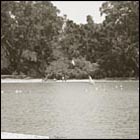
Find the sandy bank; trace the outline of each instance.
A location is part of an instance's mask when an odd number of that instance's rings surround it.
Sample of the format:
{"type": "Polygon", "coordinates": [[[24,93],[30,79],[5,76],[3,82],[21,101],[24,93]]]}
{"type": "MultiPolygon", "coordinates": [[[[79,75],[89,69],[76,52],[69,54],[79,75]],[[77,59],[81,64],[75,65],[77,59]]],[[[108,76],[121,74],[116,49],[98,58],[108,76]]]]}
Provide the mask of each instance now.
{"type": "MultiPolygon", "coordinates": [[[[63,81],[64,80],[47,80],[45,81],[41,79],[12,79],[9,78],[5,79],[1,79],[1,83],[49,83],[64,82],[92,82],[88,79],[83,79],[79,80],[75,79],[63,81]]],[[[95,82],[139,82],[139,80],[109,80],[103,79],[97,80],[98,79],[92,81],[95,82]]]]}

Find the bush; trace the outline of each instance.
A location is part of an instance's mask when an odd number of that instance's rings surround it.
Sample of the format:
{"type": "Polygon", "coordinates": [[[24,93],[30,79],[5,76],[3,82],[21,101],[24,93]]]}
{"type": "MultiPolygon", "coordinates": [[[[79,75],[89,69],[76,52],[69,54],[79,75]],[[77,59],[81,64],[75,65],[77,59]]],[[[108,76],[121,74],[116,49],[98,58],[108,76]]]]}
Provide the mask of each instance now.
{"type": "Polygon", "coordinates": [[[82,59],[75,59],[74,62],[75,60],[75,65],[72,65],[70,60],[65,61],[61,59],[54,61],[46,68],[45,74],[47,79],[54,79],[54,78],[58,79],[62,79],[62,77],[65,77],[67,79],[87,79],[88,77],[88,75],[90,75],[95,78],[101,78],[103,77],[103,73],[99,70],[99,65],[96,63],[91,63],[90,61],[86,61],[83,57],[82,59]]]}

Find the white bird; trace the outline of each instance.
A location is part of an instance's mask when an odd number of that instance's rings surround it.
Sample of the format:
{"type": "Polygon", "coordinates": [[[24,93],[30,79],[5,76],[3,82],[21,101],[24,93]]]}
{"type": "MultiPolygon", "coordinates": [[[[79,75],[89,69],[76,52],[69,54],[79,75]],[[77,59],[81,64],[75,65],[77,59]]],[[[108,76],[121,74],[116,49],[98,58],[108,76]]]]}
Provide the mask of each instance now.
{"type": "Polygon", "coordinates": [[[52,79],[55,81],[56,81],[56,78],[52,79]]]}
{"type": "Polygon", "coordinates": [[[75,65],[75,61],[73,59],[71,62],[73,65],[74,67],[75,65]]]}
{"type": "Polygon", "coordinates": [[[95,82],[89,74],[88,78],[89,76],[89,82],[93,84],[95,84],[95,82]]]}
{"type": "Polygon", "coordinates": [[[14,91],[17,93],[20,91],[16,90],[14,91]]]}
{"type": "Polygon", "coordinates": [[[22,93],[22,90],[17,91],[20,93],[22,93]]]}

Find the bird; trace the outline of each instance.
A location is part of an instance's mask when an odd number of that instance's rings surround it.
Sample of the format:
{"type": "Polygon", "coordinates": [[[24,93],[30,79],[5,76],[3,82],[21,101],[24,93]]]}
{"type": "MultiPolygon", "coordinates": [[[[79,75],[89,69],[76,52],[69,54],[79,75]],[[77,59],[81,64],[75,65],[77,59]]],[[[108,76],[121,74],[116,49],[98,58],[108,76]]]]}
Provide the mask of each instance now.
{"type": "Polygon", "coordinates": [[[89,76],[89,81],[91,84],[95,84],[95,82],[89,74],[88,78],[89,76]]]}
{"type": "Polygon", "coordinates": [[[22,93],[22,90],[18,90],[18,93],[22,93]]]}
{"type": "Polygon", "coordinates": [[[73,59],[71,62],[74,67],[75,65],[75,61],[73,59]]]}
{"type": "Polygon", "coordinates": [[[17,93],[20,91],[16,90],[14,91],[17,93]]]}

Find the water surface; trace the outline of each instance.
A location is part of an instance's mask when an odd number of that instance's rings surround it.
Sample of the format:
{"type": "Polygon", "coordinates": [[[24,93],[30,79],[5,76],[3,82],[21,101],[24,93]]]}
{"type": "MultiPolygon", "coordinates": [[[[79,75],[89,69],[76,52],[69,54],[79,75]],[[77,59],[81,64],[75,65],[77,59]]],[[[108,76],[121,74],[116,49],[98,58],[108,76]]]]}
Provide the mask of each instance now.
{"type": "Polygon", "coordinates": [[[139,138],[139,88],[139,82],[125,82],[100,82],[93,85],[89,83],[35,83],[26,83],[22,84],[11,83],[1,84],[2,89],[3,93],[1,95],[1,131],[40,135],[46,135],[52,138],[114,138],[139,138]],[[16,91],[20,89],[20,92],[16,91]]]}

